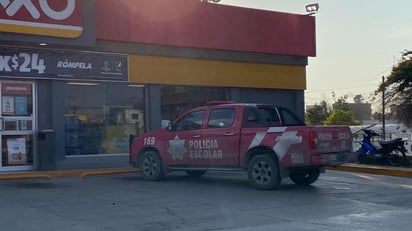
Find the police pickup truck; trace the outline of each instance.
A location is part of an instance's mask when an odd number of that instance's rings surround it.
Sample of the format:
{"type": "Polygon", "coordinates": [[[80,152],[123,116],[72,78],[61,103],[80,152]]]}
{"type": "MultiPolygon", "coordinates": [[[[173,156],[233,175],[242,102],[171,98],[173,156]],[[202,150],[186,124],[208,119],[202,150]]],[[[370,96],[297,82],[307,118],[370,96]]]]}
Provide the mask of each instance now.
{"type": "Polygon", "coordinates": [[[275,189],[280,186],[282,178],[288,177],[295,183],[299,185],[309,185],[316,181],[321,173],[325,172],[325,166],[336,166],[349,161],[353,158],[352,147],[352,135],[349,126],[307,126],[294,114],[286,108],[272,105],[237,103],[227,103],[194,108],[184,113],[163,129],[146,133],[131,140],[130,149],[130,162],[140,170],[144,179],[155,181],[163,178],[169,171],[183,171],[192,177],[200,177],[208,171],[247,171],[250,183],[258,189],[267,190],[275,189]]]}

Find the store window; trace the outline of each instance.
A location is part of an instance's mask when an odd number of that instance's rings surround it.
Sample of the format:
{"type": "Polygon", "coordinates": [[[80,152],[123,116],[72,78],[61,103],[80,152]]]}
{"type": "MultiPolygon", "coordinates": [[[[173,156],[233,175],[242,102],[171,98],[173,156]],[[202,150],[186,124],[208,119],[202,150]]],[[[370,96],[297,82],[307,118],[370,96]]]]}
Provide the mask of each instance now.
{"type": "Polygon", "coordinates": [[[209,87],[180,86],[163,86],[161,89],[161,100],[162,120],[173,120],[182,113],[191,108],[205,105],[209,102],[214,101],[224,101],[228,100],[227,93],[227,88],[209,87]]]}
{"type": "Polygon", "coordinates": [[[130,85],[126,83],[99,83],[93,84],[67,83],[65,86],[65,111],[66,155],[105,154],[109,154],[128,153],[128,138],[130,134],[138,135],[144,132],[144,110],[143,87],[136,85],[130,85]]]}
{"type": "Polygon", "coordinates": [[[19,167],[29,166],[33,164],[33,134],[34,130],[33,103],[33,96],[34,86],[32,82],[4,81],[0,81],[0,94],[1,98],[0,105],[0,141],[1,145],[0,156],[0,168],[5,167],[19,169],[19,167]]]}

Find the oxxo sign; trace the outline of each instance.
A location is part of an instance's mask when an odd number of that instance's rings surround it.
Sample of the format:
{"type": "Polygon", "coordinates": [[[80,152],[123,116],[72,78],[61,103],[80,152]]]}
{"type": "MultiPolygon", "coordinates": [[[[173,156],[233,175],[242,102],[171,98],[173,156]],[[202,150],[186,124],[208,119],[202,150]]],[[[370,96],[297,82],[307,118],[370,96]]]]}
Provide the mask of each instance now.
{"type": "Polygon", "coordinates": [[[28,34],[47,36],[69,38],[75,38],[80,36],[83,30],[82,11],[82,4],[81,0],[0,0],[0,32],[4,32],[28,34]]]}

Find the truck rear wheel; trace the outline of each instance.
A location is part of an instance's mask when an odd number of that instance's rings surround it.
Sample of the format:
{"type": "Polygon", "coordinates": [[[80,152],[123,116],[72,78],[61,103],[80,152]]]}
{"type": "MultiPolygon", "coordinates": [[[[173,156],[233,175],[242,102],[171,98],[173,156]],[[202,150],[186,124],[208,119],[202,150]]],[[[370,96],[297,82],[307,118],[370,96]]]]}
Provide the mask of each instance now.
{"type": "Polygon", "coordinates": [[[153,151],[145,151],[140,159],[140,164],[139,164],[142,175],[145,180],[156,181],[160,180],[164,177],[164,173],[161,159],[157,153],[153,151]]]}
{"type": "Polygon", "coordinates": [[[249,162],[247,172],[248,170],[248,177],[251,184],[256,188],[262,190],[271,190],[275,189],[279,187],[281,182],[281,179],[279,175],[278,165],[274,158],[267,155],[258,155],[253,157],[251,161],[249,162]]]}
{"type": "Polygon", "coordinates": [[[289,177],[295,184],[300,185],[309,185],[313,183],[318,179],[320,174],[320,170],[317,168],[311,168],[313,169],[298,170],[291,172],[289,177]]]}

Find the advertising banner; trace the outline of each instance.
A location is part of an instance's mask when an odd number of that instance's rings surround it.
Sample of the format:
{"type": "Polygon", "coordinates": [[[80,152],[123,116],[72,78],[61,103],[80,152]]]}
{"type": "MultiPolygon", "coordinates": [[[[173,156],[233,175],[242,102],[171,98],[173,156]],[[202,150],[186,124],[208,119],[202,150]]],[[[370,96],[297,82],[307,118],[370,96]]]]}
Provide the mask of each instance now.
{"type": "Polygon", "coordinates": [[[0,76],[11,76],[28,78],[43,79],[79,80],[114,81],[128,81],[128,58],[127,54],[100,53],[96,52],[80,52],[61,50],[25,49],[0,47],[0,76]]]}
{"type": "Polygon", "coordinates": [[[26,142],[25,138],[10,138],[12,139],[7,139],[8,162],[9,165],[17,165],[26,164],[27,162],[26,143],[26,142]]]}

